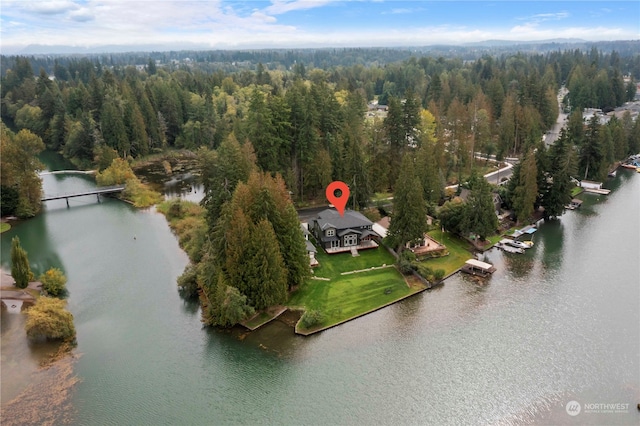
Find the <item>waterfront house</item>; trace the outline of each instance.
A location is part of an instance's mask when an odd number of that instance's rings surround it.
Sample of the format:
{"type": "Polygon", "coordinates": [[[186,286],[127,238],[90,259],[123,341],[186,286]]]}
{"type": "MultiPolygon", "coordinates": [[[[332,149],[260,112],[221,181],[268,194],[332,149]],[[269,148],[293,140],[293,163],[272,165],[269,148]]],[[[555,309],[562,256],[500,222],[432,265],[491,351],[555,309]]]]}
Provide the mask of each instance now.
{"type": "MultiPolygon", "coordinates": [[[[442,244],[426,233],[421,240],[414,244],[407,243],[406,248],[412,251],[418,257],[437,257],[446,254],[447,250],[446,246],[442,244]]],[[[373,224],[373,230],[377,232],[382,238],[386,237],[390,223],[390,219],[388,216],[373,224]]],[[[433,218],[427,215],[427,222],[430,226],[433,222],[433,218]]]]}
{"type": "Polygon", "coordinates": [[[345,210],[342,217],[337,210],[331,208],[320,212],[317,217],[311,221],[311,231],[322,248],[329,254],[341,252],[379,247],[375,240],[381,239],[380,235],[373,230],[373,223],[360,213],[352,210],[345,210]]]}

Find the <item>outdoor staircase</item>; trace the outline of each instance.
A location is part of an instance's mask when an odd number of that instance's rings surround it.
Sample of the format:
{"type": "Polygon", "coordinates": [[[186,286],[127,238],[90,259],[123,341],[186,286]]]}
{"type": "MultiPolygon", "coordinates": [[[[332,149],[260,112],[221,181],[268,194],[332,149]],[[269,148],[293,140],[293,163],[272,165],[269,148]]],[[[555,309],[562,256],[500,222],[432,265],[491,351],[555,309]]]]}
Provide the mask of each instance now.
{"type": "Polygon", "coordinates": [[[357,248],[354,246],[352,246],[350,250],[353,257],[355,257],[359,256],[359,254],[357,248]]]}

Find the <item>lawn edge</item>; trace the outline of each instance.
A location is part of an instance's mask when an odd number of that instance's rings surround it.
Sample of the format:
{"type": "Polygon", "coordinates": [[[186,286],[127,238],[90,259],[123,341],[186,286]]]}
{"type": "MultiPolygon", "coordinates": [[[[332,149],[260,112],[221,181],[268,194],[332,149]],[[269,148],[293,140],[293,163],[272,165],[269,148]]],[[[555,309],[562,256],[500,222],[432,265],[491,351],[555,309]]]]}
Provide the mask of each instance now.
{"type": "Polygon", "coordinates": [[[412,292],[397,299],[391,301],[362,313],[353,316],[345,319],[333,324],[331,324],[321,328],[307,331],[301,331],[298,326],[300,321],[297,322],[294,328],[295,333],[300,335],[307,336],[329,329],[353,320],[360,317],[364,316],[398,302],[430,289],[423,285],[422,287],[412,292]]]}

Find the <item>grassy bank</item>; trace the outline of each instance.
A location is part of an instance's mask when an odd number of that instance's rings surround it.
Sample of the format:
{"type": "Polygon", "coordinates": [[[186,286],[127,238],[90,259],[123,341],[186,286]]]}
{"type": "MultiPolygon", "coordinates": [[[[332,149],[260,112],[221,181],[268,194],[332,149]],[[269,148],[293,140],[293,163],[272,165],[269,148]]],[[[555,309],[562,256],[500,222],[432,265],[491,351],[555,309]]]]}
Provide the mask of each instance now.
{"type": "Polygon", "coordinates": [[[166,200],[157,205],[157,210],[165,215],[171,229],[177,235],[180,247],[186,252],[192,262],[196,263],[199,262],[202,255],[202,247],[205,241],[206,229],[206,222],[204,214],[204,208],[197,203],[188,201],[183,201],[179,200],[166,200]]]}
{"type": "Polygon", "coordinates": [[[11,229],[11,225],[8,223],[4,222],[0,222],[0,233],[3,233],[11,229]]]}
{"type": "Polygon", "coordinates": [[[439,230],[429,231],[429,235],[446,246],[450,254],[439,258],[429,259],[422,262],[433,270],[442,269],[445,271],[445,276],[446,276],[454,272],[464,265],[465,261],[472,257],[471,246],[469,243],[458,237],[448,232],[443,232],[439,230]]]}
{"type": "Polygon", "coordinates": [[[308,330],[298,324],[298,331],[307,332],[326,328],[365,314],[424,289],[420,287],[409,287],[401,274],[392,266],[395,258],[383,248],[361,251],[359,257],[352,257],[350,253],[330,255],[319,253],[317,257],[320,265],[316,270],[315,276],[323,279],[309,279],[294,292],[289,299],[288,306],[321,312],[322,320],[308,330]],[[367,271],[346,274],[342,273],[363,269],[367,271]],[[390,267],[372,270],[369,268],[382,266],[389,265],[390,267]]]}

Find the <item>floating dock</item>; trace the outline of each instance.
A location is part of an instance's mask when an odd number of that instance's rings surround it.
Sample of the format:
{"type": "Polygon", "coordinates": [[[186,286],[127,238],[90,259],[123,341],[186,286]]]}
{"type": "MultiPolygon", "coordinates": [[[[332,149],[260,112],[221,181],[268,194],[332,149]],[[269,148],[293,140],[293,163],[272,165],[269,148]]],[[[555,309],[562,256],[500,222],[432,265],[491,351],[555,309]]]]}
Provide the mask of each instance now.
{"type": "Polygon", "coordinates": [[[572,199],[570,203],[564,207],[569,210],[574,210],[580,208],[581,204],[582,206],[583,201],[578,199],[572,199]]]}
{"type": "Polygon", "coordinates": [[[607,195],[612,191],[608,189],[596,188],[584,188],[584,192],[589,193],[591,193],[601,195],[607,195]]]}

